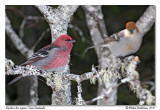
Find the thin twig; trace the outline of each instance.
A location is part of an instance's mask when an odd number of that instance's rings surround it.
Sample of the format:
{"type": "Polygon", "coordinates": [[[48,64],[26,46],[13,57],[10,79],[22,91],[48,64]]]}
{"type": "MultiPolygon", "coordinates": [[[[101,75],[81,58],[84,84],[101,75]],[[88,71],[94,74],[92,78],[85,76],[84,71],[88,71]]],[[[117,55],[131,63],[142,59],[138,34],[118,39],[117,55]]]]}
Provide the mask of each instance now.
{"type": "Polygon", "coordinates": [[[24,36],[24,27],[28,19],[29,20],[33,20],[37,21],[41,20],[45,20],[44,17],[38,16],[26,16],[23,20],[20,26],[19,35],[22,39],[24,36]]]}
{"type": "Polygon", "coordinates": [[[154,89],[155,91],[155,83],[152,81],[145,81],[143,82],[142,83],[142,84],[149,85],[151,85],[150,91],[151,93],[154,89]]]}
{"type": "Polygon", "coordinates": [[[26,57],[26,56],[29,57],[31,52],[32,53],[34,53],[30,50],[29,50],[19,37],[13,29],[11,25],[10,21],[7,16],[7,13],[5,19],[6,26],[5,24],[5,29],[8,36],[8,38],[9,36],[15,46],[21,53],[23,55],[26,57]]]}
{"type": "Polygon", "coordinates": [[[26,23],[26,20],[28,19],[24,18],[20,26],[19,33],[19,35],[22,39],[24,36],[24,27],[26,23]]]}
{"type": "Polygon", "coordinates": [[[103,94],[99,96],[97,96],[97,97],[92,99],[88,101],[86,101],[86,104],[91,104],[96,101],[100,99],[106,98],[105,97],[106,95],[109,96],[109,93],[110,95],[113,90],[118,88],[118,85],[119,87],[122,83],[120,81],[120,83],[113,87],[112,86],[112,90],[111,88],[107,91],[106,91],[105,95],[103,94]]]}
{"type": "MultiPolygon", "coordinates": [[[[26,57],[26,58],[30,57],[33,53],[34,52],[26,47],[26,45],[22,42],[22,38],[21,40],[20,38],[13,29],[10,21],[6,13],[5,20],[5,24],[6,22],[5,29],[7,34],[10,38],[15,46],[20,52],[20,53],[26,57]]],[[[29,85],[30,87],[30,91],[33,91],[29,93],[30,97],[30,100],[28,104],[31,105],[37,105],[38,99],[38,88],[37,90],[38,84],[37,77],[35,76],[33,77],[32,78],[31,76],[30,81],[32,81],[33,84],[29,85]]]]}
{"type": "Polygon", "coordinates": [[[35,48],[41,40],[42,40],[46,33],[50,31],[50,29],[48,27],[41,35],[37,41],[32,47],[31,50],[34,50],[35,48]]]}
{"type": "Polygon", "coordinates": [[[24,18],[27,16],[21,11],[16,8],[10,6],[6,6],[6,9],[12,10],[17,13],[24,18]]]}
{"type": "Polygon", "coordinates": [[[69,24],[68,27],[78,32],[81,37],[83,42],[85,42],[89,44],[90,44],[92,43],[88,40],[86,38],[84,35],[82,30],[77,26],[73,24],[69,24]]]}

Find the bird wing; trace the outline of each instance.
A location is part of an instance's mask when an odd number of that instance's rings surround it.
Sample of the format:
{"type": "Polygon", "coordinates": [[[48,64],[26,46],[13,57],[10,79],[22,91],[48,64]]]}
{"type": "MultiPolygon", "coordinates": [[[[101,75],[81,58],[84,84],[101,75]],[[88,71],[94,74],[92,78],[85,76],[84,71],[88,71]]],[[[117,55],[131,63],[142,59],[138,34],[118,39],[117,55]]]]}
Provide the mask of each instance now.
{"type": "Polygon", "coordinates": [[[35,53],[29,58],[28,59],[27,61],[20,65],[24,65],[29,64],[33,62],[36,62],[37,61],[45,58],[48,57],[49,53],[51,49],[55,49],[55,50],[60,48],[56,46],[55,46],[46,46],[44,47],[35,53]]]}

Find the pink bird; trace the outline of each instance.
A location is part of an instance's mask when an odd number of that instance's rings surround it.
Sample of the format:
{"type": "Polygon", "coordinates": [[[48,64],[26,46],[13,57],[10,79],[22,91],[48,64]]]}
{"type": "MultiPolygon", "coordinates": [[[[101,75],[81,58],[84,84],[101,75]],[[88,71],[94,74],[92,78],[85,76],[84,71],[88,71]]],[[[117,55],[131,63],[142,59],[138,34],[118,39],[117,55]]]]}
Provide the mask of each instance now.
{"type": "MultiPolygon", "coordinates": [[[[39,69],[48,71],[53,72],[53,71],[58,72],[62,72],[67,64],[69,55],[70,55],[71,50],[73,46],[73,43],[76,41],[71,39],[73,38],[69,37],[71,36],[66,35],[62,35],[60,36],[52,43],[42,48],[31,56],[27,61],[20,65],[31,65],[35,66],[39,69]]],[[[17,81],[18,80],[23,76],[21,75],[17,77],[11,81],[8,85],[10,85],[17,81]]]]}

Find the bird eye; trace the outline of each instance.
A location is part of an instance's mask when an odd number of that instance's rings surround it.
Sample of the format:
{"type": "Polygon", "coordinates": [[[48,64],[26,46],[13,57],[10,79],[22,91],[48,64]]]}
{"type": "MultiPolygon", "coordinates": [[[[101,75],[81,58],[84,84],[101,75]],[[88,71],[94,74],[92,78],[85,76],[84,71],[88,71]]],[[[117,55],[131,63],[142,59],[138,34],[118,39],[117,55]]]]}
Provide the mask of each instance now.
{"type": "Polygon", "coordinates": [[[68,40],[64,40],[67,41],[72,41],[70,39],[66,39],[68,40]]]}

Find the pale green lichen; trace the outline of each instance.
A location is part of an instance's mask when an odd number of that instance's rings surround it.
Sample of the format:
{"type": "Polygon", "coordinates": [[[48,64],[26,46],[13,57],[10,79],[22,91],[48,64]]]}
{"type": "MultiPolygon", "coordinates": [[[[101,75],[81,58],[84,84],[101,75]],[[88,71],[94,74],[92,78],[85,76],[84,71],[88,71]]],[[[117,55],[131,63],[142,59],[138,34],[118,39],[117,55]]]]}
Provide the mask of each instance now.
{"type": "Polygon", "coordinates": [[[148,105],[152,105],[154,99],[154,95],[153,97],[152,94],[147,90],[146,89],[147,95],[146,104],[148,105]]]}
{"type": "Polygon", "coordinates": [[[52,86],[53,84],[52,78],[51,74],[53,73],[49,72],[48,73],[46,77],[46,83],[48,86],[52,86]]]}
{"type": "Polygon", "coordinates": [[[75,97],[75,105],[85,105],[85,101],[81,98],[79,98],[75,97]]]}
{"type": "Polygon", "coordinates": [[[62,73],[56,73],[54,79],[55,89],[58,91],[63,89],[64,87],[62,79],[62,73]]]}
{"type": "Polygon", "coordinates": [[[134,71],[133,72],[134,79],[139,80],[139,74],[136,70],[134,71]]]}
{"type": "Polygon", "coordinates": [[[134,61],[130,63],[129,64],[126,69],[128,73],[129,75],[129,73],[132,74],[133,74],[136,68],[136,62],[134,61]]]}
{"type": "Polygon", "coordinates": [[[91,78],[90,81],[91,84],[95,85],[96,83],[96,79],[97,81],[96,76],[95,78],[91,78]]]}
{"type": "Polygon", "coordinates": [[[11,66],[13,67],[14,66],[14,62],[12,60],[8,60],[11,66]]]}
{"type": "Polygon", "coordinates": [[[124,63],[121,67],[121,72],[123,77],[125,77],[124,72],[125,74],[125,68],[124,63]]]}
{"type": "Polygon", "coordinates": [[[134,92],[132,93],[137,93],[137,88],[136,90],[135,83],[132,81],[130,81],[130,89],[134,92]]]}
{"type": "Polygon", "coordinates": [[[137,97],[140,97],[141,93],[140,95],[140,90],[137,89],[136,94],[137,97]]]}
{"type": "Polygon", "coordinates": [[[110,80],[113,76],[113,75],[114,74],[105,72],[103,76],[103,81],[105,82],[109,82],[110,80]]]}
{"type": "Polygon", "coordinates": [[[62,90],[64,87],[62,79],[62,74],[64,73],[56,72],[54,74],[50,72],[47,74],[46,81],[46,83],[47,85],[55,88],[56,90],[57,91],[62,90]]]}
{"type": "Polygon", "coordinates": [[[106,78],[106,75],[105,74],[107,74],[107,71],[106,70],[103,70],[103,69],[98,72],[99,76],[102,76],[102,77],[98,77],[98,81],[101,85],[103,80],[104,81],[105,78],[106,78]],[[105,76],[104,75],[105,75],[105,76]],[[104,78],[105,77],[105,78],[104,78]]]}
{"type": "Polygon", "coordinates": [[[103,78],[99,77],[97,78],[100,85],[102,84],[102,79],[103,78]]]}
{"type": "MultiPolygon", "coordinates": [[[[97,78],[99,83],[102,84],[102,81],[107,82],[108,82],[113,79],[116,79],[121,78],[119,73],[117,72],[115,72],[115,73],[110,70],[106,70],[108,71],[101,69],[103,70],[101,70],[97,73],[102,77],[99,77],[97,78]]],[[[113,71],[114,71],[114,70],[113,69],[113,71]]]]}

